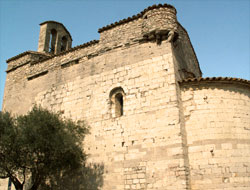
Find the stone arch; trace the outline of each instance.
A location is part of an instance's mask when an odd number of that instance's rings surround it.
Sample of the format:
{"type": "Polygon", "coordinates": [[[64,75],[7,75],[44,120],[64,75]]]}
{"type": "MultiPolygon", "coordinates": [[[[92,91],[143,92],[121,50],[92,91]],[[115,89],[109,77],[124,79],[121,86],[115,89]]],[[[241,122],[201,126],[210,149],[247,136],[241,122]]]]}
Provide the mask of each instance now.
{"type": "Polygon", "coordinates": [[[50,33],[49,46],[49,52],[51,53],[55,53],[56,44],[57,32],[55,29],[51,29],[50,33]]]}
{"type": "Polygon", "coordinates": [[[61,40],[61,52],[67,50],[67,44],[68,40],[66,36],[63,36],[61,40]]]}
{"type": "Polygon", "coordinates": [[[122,117],[120,116],[124,115],[124,99],[125,95],[124,91],[122,87],[117,87],[113,89],[112,89],[109,96],[111,108],[111,115],[113,118],[118,117],[122,117]]]}

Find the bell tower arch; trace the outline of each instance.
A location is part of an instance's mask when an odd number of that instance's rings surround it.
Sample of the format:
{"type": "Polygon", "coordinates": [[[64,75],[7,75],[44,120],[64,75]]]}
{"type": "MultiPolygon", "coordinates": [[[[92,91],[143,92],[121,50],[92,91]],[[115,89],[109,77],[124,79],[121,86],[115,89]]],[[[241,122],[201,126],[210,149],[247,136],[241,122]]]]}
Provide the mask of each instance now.
{"type": "Polygon", "coordinates": [[[58,22],[54,21],[46,21],[40,24],[40,30],[38,48],[38,52],[42,52],[54,54],[57,54],[61,52],[66,51],[71,48],[72,44],[72,38],[70,34],[64,25],[58,22]]]}

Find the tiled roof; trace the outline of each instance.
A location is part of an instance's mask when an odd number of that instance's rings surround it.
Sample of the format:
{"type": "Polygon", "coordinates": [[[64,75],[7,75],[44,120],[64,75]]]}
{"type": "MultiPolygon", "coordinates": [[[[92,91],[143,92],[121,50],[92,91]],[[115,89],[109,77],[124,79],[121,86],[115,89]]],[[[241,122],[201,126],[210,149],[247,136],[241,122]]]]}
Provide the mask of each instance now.
{"type": "Polygon", "coordinates": [[[144,13],[150,10],[162,8],[161,7],[171,8],[175,10],[175,14],[177,12],[175,8],[171,5],[167,4],[157,4],[159,5],[155,5],[149,6],[149,7],[145,9],[141,12],[139,14],[135,15],[132,16],[114,23],[110,24],[98,29],[99,34],[100,33],[104,31],[112,28],[125,23],[135,20],[143,16],[144,13]]]}
{"type": "Polygon", "coordinates": [[[250,80],[243,79],[239,78],[225,77],[208,77],[204,78],[193,78],[185,79],[179,82],[180,83],[182,84],[195,82],[197,83],[200,82],[216,82],[214,81],[223,82],[233,82],[242,83],[250,86],[250,80]]]}
{"type": "MultiPolygon", "coordinates": [[[[17,55],[11,58],[6,61],[7,62],[14,60],[23,56],[30,53],[44,54],[48,56],[41,60],[39,60],[40,63],[41,62],[47,60],[56,56],[63,55],[69,52],[77,50],[77,49],[87,47],[94,44],[99,43],[99,40],[93,40],[88,42],[74,47],[66,51],[64,51],[58,54],[52,54],[32,51],[27,51],[17,55]]],[[[107,30],[114,27],[138,18],[143,16],[144,13],[150,10],[157,9],[158,9],[162,7],[172,8],[176,13],[176,9],[171,5],[167,4],[160,4],[156,5],[153,5],[148,7],[138,14],[119,21],[101,28],[98,31],[99,33],[105,30],[107,30]]],[[[40,25],[51,22],[59,24],[61,24],[65,29],[67,31],[63,24],[55,21],[44,21],[46,22],[42,22],[40,25]]],[[[184,29],[181,25],[181,24],[178,23],[180,27],[182,27],[186,33],[185,27],[184,29]]],[[[195,56],[198,64],[198,61],[196,55],[195,56]]],[[[188,39],[190,42],[189,36],[188,39]]],[[[38,61],[37,61],[33,63],[39,62],[38,61]]],[[[195,54],[195,51],[193,50],[194,51],[195,54]]],[[[192,48],[193,49],[193,46],[192,48]]],[[[200,71],[200,68],[199,69],[200,71]]]]}
{"type": "Polygon", "coordinates": [[[73,41],[72,37],[68,30],[67,29],[62,23],[55,21],[49,20],[51,21],[46,21],[39,24],[42,25],[48,23],[54,23],[62,25],[62,26],[68,34],[71,39],[71,41],[73,41]]]}

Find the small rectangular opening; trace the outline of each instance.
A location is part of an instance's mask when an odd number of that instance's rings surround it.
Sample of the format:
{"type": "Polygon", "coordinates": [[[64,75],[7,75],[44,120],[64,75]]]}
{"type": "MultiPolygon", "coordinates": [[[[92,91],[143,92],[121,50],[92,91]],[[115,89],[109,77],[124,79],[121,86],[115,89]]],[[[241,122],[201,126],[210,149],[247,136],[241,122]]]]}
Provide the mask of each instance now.
{"type": "Polygon", "coordinates": [[[71,61],[61,64],[61,68],[63,69],[71,66],[75,64],[79,64],[79,59],[77,59],[72,61],[71,61]]]}
{"type": "Polygon", "coordinates": [[[48,72],[48,70],[41,72],[34,75],[28,77],[27,79],[30,80],[34,79],[47,74],[48,72]]]}

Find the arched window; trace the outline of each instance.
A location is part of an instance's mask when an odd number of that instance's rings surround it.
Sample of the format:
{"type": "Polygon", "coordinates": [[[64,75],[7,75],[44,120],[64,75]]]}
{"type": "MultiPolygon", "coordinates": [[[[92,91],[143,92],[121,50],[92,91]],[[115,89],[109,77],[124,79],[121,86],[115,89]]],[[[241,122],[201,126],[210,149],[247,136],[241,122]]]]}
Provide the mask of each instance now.
{"type": "Polygon", "coordinates": [[[119,117],[123,115],[123,97],[122,93],[119,93],[115,95],[115,113],[116,117],[119,117]]]}
{"type": "Polygon", "coordinates": [[[50,33],[49,49],[50,54],[51,53],[55,53],[55,47],[56,43],[57,31],[54,29],[52,29],[50,33]]]}
{"type": "Polygon", "coordinates": [[[61,42],[61,52],[66,50],[67,46],[67,37],[65,36],[63,36],[61,42]]]}
{"type": "Polygon", "coordinates": [[[125,96],[124,90],[120,87],[116,87],[118,88],[114,88],[110,93],[111,112],[112,117],[121,117],[124,113],[123,109],[124,105],[124,94],[125,96]]]}

